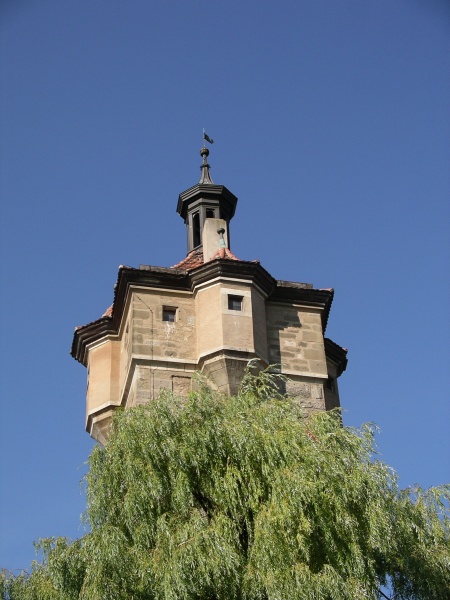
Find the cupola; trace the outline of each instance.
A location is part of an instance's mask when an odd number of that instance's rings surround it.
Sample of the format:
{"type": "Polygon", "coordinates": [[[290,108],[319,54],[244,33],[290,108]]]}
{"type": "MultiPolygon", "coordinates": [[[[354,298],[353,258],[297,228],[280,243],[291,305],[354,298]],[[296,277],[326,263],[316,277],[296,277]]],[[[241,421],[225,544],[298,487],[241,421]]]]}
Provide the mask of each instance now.
{"type": "Polygon", "coordinates": [[[237,197],[224,186],[214,184],[210,174],[210,166],[208,162],[209,150],[203,146],[200,151],[203,161],[200,167],[201,171],[200,182],[180,194],[178,200],[177,211],[183,219],[187,228],[187,253],[203,245],[203,232],[206,219],[220,219],[226,222],[225,238],[229,249],[230,241],[229,223],[235,212],[237,201],[237,197]]]}

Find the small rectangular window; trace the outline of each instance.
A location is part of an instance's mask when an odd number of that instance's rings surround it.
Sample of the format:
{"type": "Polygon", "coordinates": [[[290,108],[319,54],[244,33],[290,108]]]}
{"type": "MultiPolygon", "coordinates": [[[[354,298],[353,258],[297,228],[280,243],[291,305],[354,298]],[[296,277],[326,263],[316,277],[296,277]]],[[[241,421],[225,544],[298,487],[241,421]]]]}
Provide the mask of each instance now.
{"type": "Polygon", "coordinates": [[[176,308],[168,307],[163,307],[163,321],[170,322],[175,322],[176,320],[176,308]]]}
{"type": "Polygon", "coordinates": [[[241,296],[228,295],[228,308],[229,310],[242,311],[242,305],[243,297],[241,296]]]}

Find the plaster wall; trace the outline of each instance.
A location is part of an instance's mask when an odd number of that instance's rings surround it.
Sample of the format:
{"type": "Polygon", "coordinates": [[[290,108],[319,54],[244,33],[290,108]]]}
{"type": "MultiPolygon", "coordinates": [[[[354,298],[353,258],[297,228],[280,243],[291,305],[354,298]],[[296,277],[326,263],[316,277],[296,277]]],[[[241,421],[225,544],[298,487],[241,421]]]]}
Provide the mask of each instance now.
{"type": "Polygon", "coordinates": [[[223,345],[223,325],[221,315],[220,290],[220,286],[217,284],[199,289],[196,294],[195,301],[195,309],[198,321],[197,328],[197,357],[213,352],[223,345]]]}
{"type": "Polygon", "coordinates": [[[120,403],[119,396],[120,347],[118,342],[109,339],[89,350],[88,375],[87,404],[87,416],[94,412],[99,408],[109,404],[115,405],[120,403]]]}
{"type": "Polygon", "coordinates": [[[220,247],[220,236],[217,230],[222,227],[225,230],[224,235],[224,240],[227,247],[228,247],[228,241],[227,224],[225,220],[216,218],[206,218],[203,229],[202,238],[203,252],[204,262],[208,262],[220,247]]]}
{"type": "Polygon", "coordinates": [[[246,352],[254,352],[253,325],[251,287],[240,283],[228,282],[220,285],[220,309],[222,321],[223,339],[222,345],[228,349],[246,352]],[[228,306],[229,296],[234,296],[242,299],[241,310],[231,310],[228,306]]]}

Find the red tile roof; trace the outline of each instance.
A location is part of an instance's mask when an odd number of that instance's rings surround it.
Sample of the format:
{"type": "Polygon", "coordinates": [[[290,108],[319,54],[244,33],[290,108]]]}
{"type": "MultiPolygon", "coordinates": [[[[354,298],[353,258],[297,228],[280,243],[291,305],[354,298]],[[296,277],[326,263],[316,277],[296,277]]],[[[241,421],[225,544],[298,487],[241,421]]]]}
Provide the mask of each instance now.
{"type": "Polygon", "coordinates": [[[184,259],[172,267],[178,269],[189,270],[188,271],[200,266],[204,263],[203,256],[203,251],[202,247],[199,247],[190,252],[184,259]]]}
{"type": "Polygon", "coordinates": [[[102,316],[103,317],[110,317],[112,316],[113,306],[112,304],[104,313],[102,316]]]}
{"type": "MultiPolygon", "coordinates": [[[[189,271],[204,264],[203,251],[201,246],[192,251],[181,261],[171,268],[181,269],[189,271]]],[[[222,247],[217,250],[210,260],[220,259],[239,260],[228,248],[222,247]]]]}

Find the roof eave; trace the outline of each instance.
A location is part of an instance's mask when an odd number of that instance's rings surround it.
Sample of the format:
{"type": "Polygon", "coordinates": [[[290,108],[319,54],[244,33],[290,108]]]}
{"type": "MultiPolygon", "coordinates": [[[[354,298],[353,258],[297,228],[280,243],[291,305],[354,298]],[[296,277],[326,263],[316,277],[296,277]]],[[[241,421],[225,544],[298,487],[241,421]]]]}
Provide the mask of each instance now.
{"type": "Polygon", "coordinates": [[[87,366],[88,353],[87,348],[90,344],[97,341],[105,336],[117,333],[117,329],[114,324],[112,317],[103,317],[93,322],[81,327],[75,329],[70,353],[72,357],[85,366],[87,366]]]}
{"type": "Polygon", "coordinates": [[[212,200],[225,202],[230,219],[234,216],[238,199],[229,189],[222,185],[208,184],[201,184],[199,183],[179,194],[177,206],[177,211],[185,221],[189,205],[201,199],[208,200],[212,200]]]}
{"type": "Polygon", "coordinates": [[[338,368],[337,376],[339,377],[346,369],[348,362],[347,354],[348,350],[340,346],[328,338],[324,338],[325,346],[325,350],[326,356],[336,364],[338,368]]]}
{"type": "Polygon", "coordinates": [[[297,303],[321,309],[321,316],[323,332],[325,332],[334,295],[334,289],[315,289],[310,284],[282,281],[278,281],[276,289],[270,298],[271,301],[290,303],[297,303]]]}

